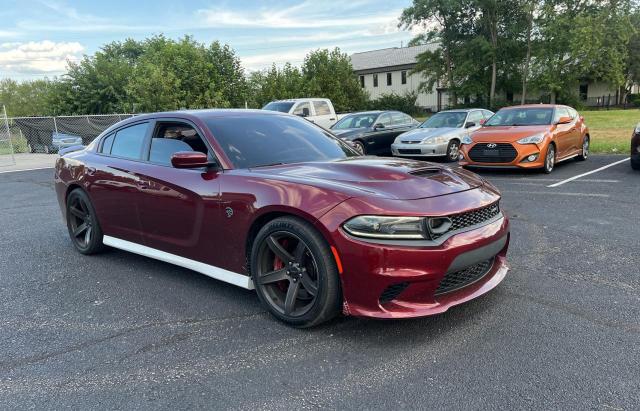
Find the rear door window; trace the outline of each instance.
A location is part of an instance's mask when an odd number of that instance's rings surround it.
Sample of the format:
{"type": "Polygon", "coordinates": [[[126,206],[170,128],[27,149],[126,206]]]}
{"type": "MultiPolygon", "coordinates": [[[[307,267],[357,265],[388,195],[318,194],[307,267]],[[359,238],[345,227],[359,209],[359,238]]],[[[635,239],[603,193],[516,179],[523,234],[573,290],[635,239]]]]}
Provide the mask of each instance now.
{"type": "Polygon", "coordinates": [[[323,101],[314,101],[313,104],[314,104],[315,114],[318,116],[323,115],[327,115],[331,114],[331,111],[329,106],[327,102],[323,101]]]}
{"type": "Polygon", "coordinates": [[[141,123],[118,130],[115,135],[111,150],[110,155],[125,158],[138,160],[142,158],[143,148],[148,127],[148,123],[141,123]]]}

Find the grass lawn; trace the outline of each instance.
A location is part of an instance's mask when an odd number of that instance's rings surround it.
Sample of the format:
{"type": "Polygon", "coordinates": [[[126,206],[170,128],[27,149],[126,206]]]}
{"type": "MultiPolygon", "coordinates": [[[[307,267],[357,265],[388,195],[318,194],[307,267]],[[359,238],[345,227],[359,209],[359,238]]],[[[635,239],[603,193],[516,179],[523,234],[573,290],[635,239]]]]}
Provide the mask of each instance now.
{"type": "Polygon", "coordinates": [[[586,125],[589,127],[591,139],[591,151],[594,153],[617,153],[628,154],[630,147],[630,141],[632,132],[634,128],[640,121],[640,110],[636,109],[630,109],[628,110],[619,110],[583,111],[580,113],[584,116],[586,125]]]}
{"type": "MultiPolygon", "coordinates": [[[[580,114],[584,116],[585,122],[590,129],[591,143],[591,153],[626,154],[629,152],[631,134],[636,124],[640,123],[640,109],[629,109],[627,110],[609,110],[587,111],[581,111],[580,114]]],[[[428,116],[419,116],[415,118],[419,121],[424,121],[428,116]]]]}

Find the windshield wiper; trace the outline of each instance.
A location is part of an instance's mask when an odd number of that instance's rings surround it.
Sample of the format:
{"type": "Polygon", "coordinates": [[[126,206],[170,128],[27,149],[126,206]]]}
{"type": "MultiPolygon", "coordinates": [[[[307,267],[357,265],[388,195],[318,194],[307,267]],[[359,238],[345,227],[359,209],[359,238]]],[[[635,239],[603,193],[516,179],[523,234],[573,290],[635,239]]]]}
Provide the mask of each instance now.
{"type": "Polygon", "coordinates": [[[281,165],[282,165],[286,164],[282,162],[274,162],[276,163],[272,163],[259,165],[252,166],[251,168],[265,167],[281,165]]]}

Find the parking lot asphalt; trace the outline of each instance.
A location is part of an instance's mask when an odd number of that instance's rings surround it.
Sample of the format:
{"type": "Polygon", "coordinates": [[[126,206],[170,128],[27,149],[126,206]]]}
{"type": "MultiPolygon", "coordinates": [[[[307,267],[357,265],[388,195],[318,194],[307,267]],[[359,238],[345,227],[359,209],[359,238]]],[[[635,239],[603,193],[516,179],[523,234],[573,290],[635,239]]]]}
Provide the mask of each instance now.
{"type": "Polygon", "coordinates": [[[268,409],[339,408],[356,409],[520,409],[524,408],[629,410],[640,408],[640,173],[632,171],[626,162],[553,188],[548,185],[623,159],[619,156],[593,156],[586,162],[561,163],[551,175],[532,172],[479,171],[503,192],[502,207],[511,218],[510,272],[501,285],[488,294],[435,317],[398,321],[379,321],[344,317],[310,330],[292,329],[274,320],[261,306],[253,293],[162,262],[115,250],[96,256],[82,256],[72,248],[53,193],[52,169],[0,174],[0,409],[28,408],[171,409],[195,408],[268,409]]]}

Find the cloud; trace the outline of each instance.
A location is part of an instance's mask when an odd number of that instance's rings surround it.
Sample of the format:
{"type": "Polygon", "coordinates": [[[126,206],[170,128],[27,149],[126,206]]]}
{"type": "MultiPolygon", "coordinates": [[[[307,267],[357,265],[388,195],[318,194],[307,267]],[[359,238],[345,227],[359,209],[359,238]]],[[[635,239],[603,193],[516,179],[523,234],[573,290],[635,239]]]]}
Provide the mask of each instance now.
{"type": "Polygon", "coordinates": [[[337,9],[330,2],[306,1],[297,5],[286,8],[265,8],[255,11],[249,11],[245,10],[239,11],[218,7],[197,10],[196,15],[201,18],[201,24],[212,28],[221,27],[242,27],[288,29],[329,28],[380,25],[387,25],[391,22],[397,23],[397,17],[402,10],[386,10],[375,13],[358,14],[358,10],[353,14],[346,12],[353,9],[360,10],[367,8],[359,7],[368,2],[354,2],[348,3],[338,2],[343,17],[336,17],[334,13],[327,13],[328,10],[337,9]]]}
{"type": "Polygon", "coordinates": [[[56,42],[45,40],[43,41],[33,41],[25,43],[4,43],[0,45],[0,71],[12,72],[22,74],[36,73],[45,74],[56,74],[66,72],[67,61],[75,61],[79,60],[82,53],[85,49],[79,42],[56,42]]]}

